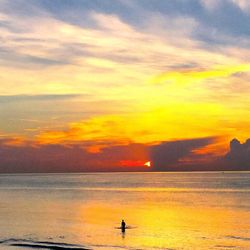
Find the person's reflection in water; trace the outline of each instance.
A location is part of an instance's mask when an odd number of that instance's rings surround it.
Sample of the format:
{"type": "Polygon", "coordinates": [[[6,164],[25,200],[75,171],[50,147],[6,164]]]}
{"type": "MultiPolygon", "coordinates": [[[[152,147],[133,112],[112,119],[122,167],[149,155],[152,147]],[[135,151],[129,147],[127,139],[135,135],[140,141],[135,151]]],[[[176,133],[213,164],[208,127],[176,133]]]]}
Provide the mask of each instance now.
{"type": "Polygon", "coordinates": [[[121,229],[122,233],[125,233],[126,225],[125,221],[123,220],[122,219],[121,225],[121,229]]]}
{"type": "Polygon", "coordinates": [[[123,241],[125,238],[126,233],[124,232],[121,233],[121,234],[123,241]]]}

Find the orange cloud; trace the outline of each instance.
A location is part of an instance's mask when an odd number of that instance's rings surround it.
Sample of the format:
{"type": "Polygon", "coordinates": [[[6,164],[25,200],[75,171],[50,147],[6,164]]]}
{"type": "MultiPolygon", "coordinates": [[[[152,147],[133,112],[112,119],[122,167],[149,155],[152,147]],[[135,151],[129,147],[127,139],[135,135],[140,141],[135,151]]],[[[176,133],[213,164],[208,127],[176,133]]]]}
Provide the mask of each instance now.
{"type": "Polygon", "coordinates": [[[193,154],[197,155],[202,156],[206,155],[210,157],[220,156],[224,154],[228,151],[228,141],[231,139],[228,137],[216,137],[218,138],[214,139],[213,143],[212,143],[200,148],[192,150],[193,154]]]}
{"type": "Polygon", "coordinates": [[[26,138],[21,136],[11,136],[13,137],[9,137],[4,141],[4,145],[15,147],[22,147],[28,144],[28,142],[26,138]]]}

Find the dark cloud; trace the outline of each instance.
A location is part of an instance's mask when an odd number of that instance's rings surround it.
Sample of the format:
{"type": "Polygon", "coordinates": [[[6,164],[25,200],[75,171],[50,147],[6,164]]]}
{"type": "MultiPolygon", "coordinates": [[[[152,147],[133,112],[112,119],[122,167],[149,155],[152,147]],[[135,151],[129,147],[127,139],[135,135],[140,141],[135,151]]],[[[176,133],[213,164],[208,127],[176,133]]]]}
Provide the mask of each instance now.
{"type": "Polygon", "coordinates": [[[232,169],[246,170],[250,170],[250,139],[246,140],[246,142],[241,144],[237,139],[233,139],[230,143],[230,151],[226,154],[225,159],[225,164],[227,165],[232,169]]]}
{"type": "Polygon", "coordinates": [[[212,143],[214,143],[213,142],[215,138],[203,138],[199,139],[181,140],[169,142],[164,142],[151,148],[151,157],[155,171],[169,171],[186,170],[182,168],[184,164],[181,161],[182,158],[193,155],[192,154],[192,150],[200,148],[212,143]]]}
{"type": "Polygon", "coordinates": [[[12,140],[7,138],[0,140],[0,173],[44,172],[75,172],[110,171],[136,171],[145,170],[145,166],[123,166],[119,163],[122,161],[130,160],[134,161],[142,159],[142,152],[144,152],[145,146],[140,144],[133,144],[125,146],[111,146],[102,150],[101,152],[95,153],[88,152],[86,149],[88,142],[72,145],[33,145],[32,143],[28,142],[21,145],[15,145],[15,139],[12,140]]]}
{"type": "Polygon", "coordinates": [[[229,152],[225,155],[219,156],[215,156],[212,154],[196,154],[194,150],[199,149],[209,144],[213,144],[216,138],[206,138],[202,139],[196,139],[179,141],[167,142],[151,147],[151,156],[155,172],[156,171],[235,171],[250,170],[250,138],[244,143],[241,144],[236,138],[230,142],[230,148],[229,152]]]}

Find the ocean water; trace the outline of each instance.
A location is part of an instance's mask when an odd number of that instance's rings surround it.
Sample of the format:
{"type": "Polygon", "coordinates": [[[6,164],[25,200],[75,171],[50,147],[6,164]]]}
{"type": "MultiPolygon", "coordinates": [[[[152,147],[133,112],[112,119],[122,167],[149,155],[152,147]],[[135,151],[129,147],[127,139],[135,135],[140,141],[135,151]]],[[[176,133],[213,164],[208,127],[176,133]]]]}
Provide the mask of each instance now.
{"type": "Polygon", "coordinates": [[[0,175],[0,249],[87,249],[188,249],[250,249],[250,172],[209,172],[204,173],[99,173],[77,174],[36,174],[0,175]],[[123,218],[130,227],[123,235],[118,228],[123,218]]]}

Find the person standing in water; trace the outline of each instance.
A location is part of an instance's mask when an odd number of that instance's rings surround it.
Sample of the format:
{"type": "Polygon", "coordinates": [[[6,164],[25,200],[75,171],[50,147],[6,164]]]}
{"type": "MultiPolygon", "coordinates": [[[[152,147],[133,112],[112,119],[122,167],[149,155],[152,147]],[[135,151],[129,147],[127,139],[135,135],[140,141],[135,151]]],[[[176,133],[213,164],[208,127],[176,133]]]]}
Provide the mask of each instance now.
{"type": "Polygon", "coordinates": [[[121,230],[124,234],[126,228],[126,224],[124,220],[122,220],[121,225],[121,230]]]}

